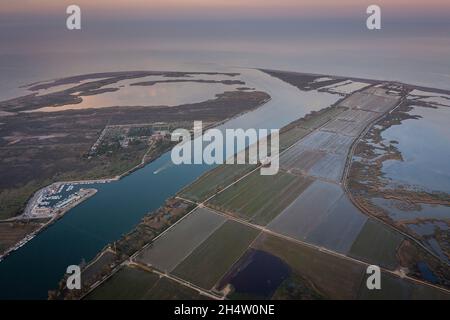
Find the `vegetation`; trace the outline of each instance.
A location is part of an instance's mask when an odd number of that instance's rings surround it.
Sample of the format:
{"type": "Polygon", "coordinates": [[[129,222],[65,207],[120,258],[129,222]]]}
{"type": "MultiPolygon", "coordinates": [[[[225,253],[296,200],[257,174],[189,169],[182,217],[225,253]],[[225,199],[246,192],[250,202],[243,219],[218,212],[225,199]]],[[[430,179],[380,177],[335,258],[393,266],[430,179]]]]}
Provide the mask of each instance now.
{"type": "Polygon", "coordinates": [[[261,175],[259,171],[255,171],[250,175],[245,178],[216,196],[207,203],[218,210],[232,213],[256,223],[263,225],[267,224],[285,208],[309,186],[312,180],[293,175],[286,172],[280,171],[275,175],[271,176],[267,176],[261,175]]]}
{"type": "Polygon", "coordinates": [[[203,288],[210,289],[215,285],[231,266],[234,263],[238,260],[258,234],[259,231],[234,221],[229,220],[217,230],[206,240],[200,245],[184,260],[174,269],[173,274],[193,283],[198,285],[203,288]]]}

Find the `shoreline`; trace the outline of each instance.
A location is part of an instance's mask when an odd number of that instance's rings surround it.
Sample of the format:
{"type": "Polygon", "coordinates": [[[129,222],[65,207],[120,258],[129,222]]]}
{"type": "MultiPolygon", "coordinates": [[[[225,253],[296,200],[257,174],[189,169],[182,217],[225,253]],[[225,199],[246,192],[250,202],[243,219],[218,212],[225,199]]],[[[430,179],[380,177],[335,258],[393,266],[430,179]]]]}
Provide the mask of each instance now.
{"type": "MultiPolygon", "coordinates": [[[[158,154],[146,159],[151,150],[151,145],[149,148],[144,154],[140,163],[120,174],[110,178],[64,181],[60,181],[54,182],[37,190],[27,201],[25,207],[20,215],[9,219],[1,220],[1,222],[13,222],[26,220],[22,216],[39,194],[44,190],[56,184],[84,184],[82,185],[109,183],[115,182],[120,180],[151,163],[173,148],[173,145],[170,145],[158,154]]],[[[6,250],[3,254],[0,254],[0,263],[6,259],[11,254],[19,249],[48,227],[64,216],[64,214],[91,197],[97,193],[97,189],[85,189],[93,192],[79,199],[61,210],[61,212],[57,214],[48,221],[34,231],[28,234],[14,245],[6,250]]],[[[256,110],[272,100],[269,94],[269,97],[251,109],[240,112],[228,118],[212,123],[205,128],[205,131],[212,128],[219,126],[229,121],[239,117],[251,111],[256,110]]],[[[29,220],[33,220],[33,218],[26,218],[29,220]]]]}
{"type": "MultiPolygon", "coordinates": [[[[85,189],[86,193],[78,199],[67,206],[61,209],[59,209],[57,213],[45,223],[34,231],[26,235],[23,239],[18,242],[13,246],[7,249],[0,257],[0,263],[6,259],[9,255],[18,250],[25,245],[41,232],[43,231],[61,218],[69,211],[79,205],[93,196],[97,193],[97,189],[85,189]]],[[[28,220],[32,220],[32,218],[28,218],[28,220]]],[[[46,189],[44,188],[39,191],[46,189]]]]}

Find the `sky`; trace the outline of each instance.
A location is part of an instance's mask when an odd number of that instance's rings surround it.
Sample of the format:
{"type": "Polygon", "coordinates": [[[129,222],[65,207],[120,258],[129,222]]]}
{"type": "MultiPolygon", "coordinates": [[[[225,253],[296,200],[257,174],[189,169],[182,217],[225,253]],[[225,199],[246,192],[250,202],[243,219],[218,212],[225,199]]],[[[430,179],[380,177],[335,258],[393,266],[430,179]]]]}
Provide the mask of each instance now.
{"type": "Polygon", "coordinates": [[[160,18],[186,18],[207,19],[212,17],[217,18],[249,18],[312,17],[347,17],[357,14],[365,9],[369,4],[377,4],[388,14],[399,17],[416,16],[450,16],[450,1],[445,0],[340,0],[211,0],[108,0],[24,0],[16,0],[12,1],[4,1],[0,8],[0,14],[16,15],[31,14],[35,16],[40,15],[58,15],[68,4],[77,4],[89,14],[97,16],[111,16],[122,17],[127,16],[160,18]]]}
{"type": "Polygon", "coordinates": [[[160,0],[0,0],[0,80],[9,85],[10,79],[22,69],[22,75],[38,79],[44,71],[52,69],[51,76],[84,70],[106,70],[135,67],[140,68],[139,61],[171,60],[157,64],[166,67],[178,62],[210,62],[231,65],[265,67],[301,71],[404,80],[413,83],[421,83],[450,88],[450,0],[160,0]],[[370,31],[366,28],[366,7],[374,3],[381,7],[382,30],[370,31]],[[82,31],[68,31],[66,27],[66,7],[72,4],[80,5],[82,31]],[[55,57],[65,57],[58,66],[55,57]],[[113,55],[117,55],[117,59],[111,60],[113,55]]]}

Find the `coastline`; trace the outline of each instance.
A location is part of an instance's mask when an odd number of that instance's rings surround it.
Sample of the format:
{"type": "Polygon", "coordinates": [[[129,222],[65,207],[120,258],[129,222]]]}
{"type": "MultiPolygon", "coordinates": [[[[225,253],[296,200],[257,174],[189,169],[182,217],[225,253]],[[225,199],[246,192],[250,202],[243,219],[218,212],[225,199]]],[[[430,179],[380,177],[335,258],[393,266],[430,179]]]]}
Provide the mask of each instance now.
{"type": "MultiPolygon", "coordinates": [[[[34,231],[27,235],[13,246],[7,249],[0,257],[0,264],[9,255],[15,251],[19,249],[33,239],[37,235],[44,230],[61,218],[69,211],[93,196],[97,193],[97,189],[85,189],[86,193],[81,197],[67,206],[61,209],[48,221],[34,231]]],[[[44,188],[38,191],[46,189],[44,188]]]]}
{"type": "MultiPolygon", "coordinates": [[[[8,222],[13,222],[22,220],[22,217],[37,196],[44,190],[55,184],[84,184],[82,185],[94,184],[109,183],[121,180],[123,178],[144,167],[157,159],[165,153],[172,149],[174,145],[170,144],[165,148],[163,149],[157,154],[152,156],[148,159],[146,159],[151,151],[151,145],[143,156],[141,162],[122,173],[113,177],[106,178],[82,180],[62,181],[54,182],[36,191],[27,201],[24,209],[20,215],[1,221],[8,222]]],[[[48,221],[34,231],[28,234],[14,245],[9,248],[2,254],[0,254],[0,263],[7,258],[8,255],[19,249],[48,227],[64,216],[64,214],[91,197],[97,193],[97,189],[85,189],[93,191],[89,195],[82,197],[76,201],[64,208],[57,214],[48,221]]],[[[269,102],[273,98],[269,97],[253,108],[238,113],[228,118],[212,123],[204,129],[204,131],[221,125],[240,116],[257,109],[269,102]]]]}

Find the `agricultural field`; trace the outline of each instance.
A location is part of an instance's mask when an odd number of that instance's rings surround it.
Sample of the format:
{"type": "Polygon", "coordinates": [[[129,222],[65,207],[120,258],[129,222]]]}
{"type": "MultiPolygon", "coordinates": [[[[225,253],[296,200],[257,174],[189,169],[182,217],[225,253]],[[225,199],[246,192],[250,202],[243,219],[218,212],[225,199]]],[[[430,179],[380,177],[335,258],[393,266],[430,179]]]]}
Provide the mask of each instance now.
{"type": "Polygon", "coordinates": [[[174,269],[172,273],[182,279],[193,283],[205,289],[211,289],[217,282],[239,258],[258,235],[259,230],[247,226],[231,220],[229,220],[217,230],[174,269]]]}
{"type": "Polygon", "coordinates": [[[363,227],[368,218],[357,209],[349,200],[345,194],[329,209],[329,214],[315,229],[311,231],[307,237],[307,241],[312,243],[332,250],[340,253],[347,254],[356,238],[363,227]]]}
{"type": "Polygon", "coordinates": [[[283,129],[280,134],[280,151],[284,150],[292,145],[304,137],[309,133],[312,132],[308,129],[306,129],[300,126],[295,126],[284,132],[283,133],[283,129]]]}
{"type": "Polygon", "coordinates": [[[336,118],[336,119],[353,122],[362,122],[367,124],[368,123],[373,120],[380,115],[374,112],[373,112],[355,109],[349,109],[339,114],[336,118]]]}
{"type": "Polygon", "coordinates": [[[325,126],[324,126],[322,130],[324,131],[328,131],[338,133],[349,136],[353,137],[357,137],[360,133],[367,125],[367,124],[363,122],[348,121],[346,120],[336,119],[331,122],[325,126]]]}
{"type": "Polygon", "coordinates": [[[293,122],[281,129],[280,134],[280,150],[283,150],[292,145],[301,139],[305,136],[310,132],[318,128],[323,125],[327,122],[335,118],[347,109],[342,107],[329,107],[319,111],[314,111],[304,117],[293,122]]]}
{"type": "Polygon", "coordinates": [[[340,103],[340,105],[345,107],[354,108],[367,111],[378,112],[382,113],[387,111],[394,107],[399,101],[399,96],[377,95],[363,91],[365,92],[357,92],[353,94],[340,103]]]}
{"type": "Polygon", "coordinates": [[[255,165],[243,164],[235,164],[233,165],[221,165],[206,173],[199,178],[187,187],[182,190],[179,194],[180,197],[194,201],[200,202],[205,200],[209,197],[214,194],[252,170],[256,167],[255,165]]]}
{"type": "Polygon", "coordinates": [[[379,265],[389,269],[395,269],[398,265],[397,250],[404,238],[401,234],[376,221],[369,219],[365,224],[352,246],[349,252],[349,255],[358,259],[379,265]]]}
{"type": "Polygon", "coordinates": [[[195,290],[180,284],[166,277],[161,277],[153,287],[144,297],[144,299],[153,300],[204,300],[209,298],[200,294],[195,290]]]}
{"type": "Polygon", "coordinates": [[[123,267],[110,278],[100,286],[86,296],[85,299],[90,300],[138,300],[143,298],[151,289],[160,278],[157,274],[149,272],[133,267],[123,267]]]}
{"type": "Polygon", "coordinates": [[[177,299],[181,300],[202,299],[206,299],[196,291],[167,278],[158,276],[158,274],[131,266],[122,267],[122,268],[104,283],[85,297],[86,300],[156,300],[177,299]]]}
{"type": "MultiPolygon", "coordinates": [[[[289,172],[298,173],[337,182],[341,180],[345,165],[348,151],[355,138],[346,135],[334,132],[326,132],[325,127],[320,130],[312,133],[294,146],[281,156],[280,161],[281,167],[289,172]]],[[[345,122],[351,124],[353,122],[345,122]]]]}
{"type": "Polygon", "coordinates": [[[410,280],[400,278],[391,274],[382,271],[381,276],[381,290],[368,290],[365,281],[361,283],[361,287],[358,295],[358,299],[369,300],[407,300],[411,299],[426,300],[430,299],[437,300],[449,299],[450,295],[438,289],[425,285],[410,281],[410,280]]]}
{"type": "Polygon", "coordinates": [[[342,189],[337,185],[320,181],[315,181],[288,207],[269,224],[269,229],[288,236],[301,240],[305,240],[312,231],[328,217],[330,208],[342,197],[343,193],[342,189]]]}
{"type": "Polygon", "coordinates": [[[358,295],[358,299],[369,300],[405,300],[410,298],[411,292],[413,287],[411,283],[393,275],[382,272],[381,275],[381,290],[368,290],[365,280],[361,283],[361,287],[358,295]]]}
{"type": "Polygon", "coordinates": [[[206,239],[218,228],[225,222],[226,218],[203,208],[198,208],[170,229],[162,236],[148,246],[137,256],[136,261],[156,268],[164,272],[170,272],[187,256],[200,244],[206,239]]]}
{"type": "Polygon", "coordinates": [[[208,205],[215,209],[232,214],[261,225],[266,225],[286,207],[312,183],[312,179],[297,176],[281,171],[272,176],[262,176],[258,170],[251,174],[232,186],[220,193],[209,201],[208,205]]]}
{"type": "Polygon", "coordinates": [[[346,161],[346,155],[334,154],[326,153],[324,157],[317,161],[317,163],[307,172],[310,176],[332,181],[337,182],[341,181],[344,172],[346,161]]]}
{"type": "Polygon", "coordinates": [[[333,299],[349,299],[356,298],[359,287],[365,273],[365,266],[315,249],[311,248],[268,234],[262,234],[252,245],[253,248],[267,252],[281,259],[289,265],[290,269],[303,279],[305,279],[304,286],[310,288],[314,288],[315,295],[333,299]]]}
{"type": "Polygon", "coordinates": [[[229,271],[220,282],[218,289],[222,291],[228,291],[227,298],[232,299],[270,299],[281,284],[290,277],[291,271],[288,265],[282,259],[263,251],[253,249],[249,249],[229,271]]]}
{"type": "Polygon", "coordinates": [[[307,137],[299,144],[299,148],[305,148],[324,151],[324,152],[340,154],[347,154],[348,151],[354,139],[350,137],[344,135],[322,131],[316,131],[307,137]]]}

